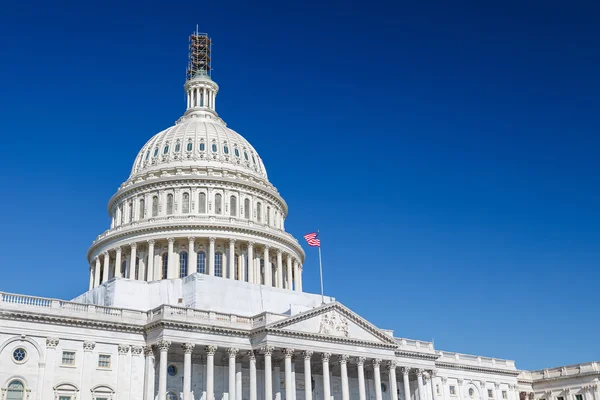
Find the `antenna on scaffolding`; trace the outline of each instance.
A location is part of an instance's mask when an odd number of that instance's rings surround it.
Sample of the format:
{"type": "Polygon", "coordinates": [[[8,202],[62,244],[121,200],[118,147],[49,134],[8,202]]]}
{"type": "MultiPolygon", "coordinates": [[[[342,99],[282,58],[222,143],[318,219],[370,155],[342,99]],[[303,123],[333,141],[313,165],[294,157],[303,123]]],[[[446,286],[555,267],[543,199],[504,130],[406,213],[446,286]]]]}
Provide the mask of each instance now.
{"type": "Polygon", "coordinates": [[[187,80],[191,79],[198,74],[202,74],[211,76],[211,41],[207,34],[198,32],[198,24],[196,30],[189,38],[189,54],[188,65],[186,73],[187,80]]]}

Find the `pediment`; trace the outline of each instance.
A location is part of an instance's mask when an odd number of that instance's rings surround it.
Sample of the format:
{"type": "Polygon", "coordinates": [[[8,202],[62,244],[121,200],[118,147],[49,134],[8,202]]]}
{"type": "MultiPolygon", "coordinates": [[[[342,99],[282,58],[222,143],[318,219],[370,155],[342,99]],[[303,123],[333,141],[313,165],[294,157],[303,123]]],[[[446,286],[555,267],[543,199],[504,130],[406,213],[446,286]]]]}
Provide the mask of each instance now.
{"type": "Polygon", "coordinates": [[[313,335],[332,340],[345,340],[366,342],[370,342],[374,344],[398,346],[393,338],[341,304],[337,302],[335,302],[307,311],[301,313],[284,320],[276,322],[266,328],[273,333],[279,331],[283,333],[305,335],[313,335]]]}

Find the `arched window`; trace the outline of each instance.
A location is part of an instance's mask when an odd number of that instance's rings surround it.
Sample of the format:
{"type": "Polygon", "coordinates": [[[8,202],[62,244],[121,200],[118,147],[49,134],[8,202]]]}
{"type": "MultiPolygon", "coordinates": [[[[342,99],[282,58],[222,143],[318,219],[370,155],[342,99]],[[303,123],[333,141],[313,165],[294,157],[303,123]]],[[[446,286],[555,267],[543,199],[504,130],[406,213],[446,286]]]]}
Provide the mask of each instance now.
{"type": "Polygon", "coordinates": [[[24,396],[25,392],[25,388],[22,382],[17,380],[12,380],[9,384],[7,388],[7,392],[6,399],[9,400],[22,400],[26,397],[24,396]]]}
{"type": "Polygon", "coordinates": [[[240,154],[238,148],[236,148],[238,147],[234,148],[234,152],[236,157],[239,158],[240,156],[240,154]]]}
{"type": "Polygon", "coordinates": [[[265,270],[265,263],[264,259],[260,259],[260,284],[264,284],[265,270]]]}
{"type": "Polygon", "coordinates": [[[104,267],[102,264],[100,268],[99,280],[99,284],[102,284],[103,282],[104,271],[104,267]]]}
{"type": "Polygon", "coordinates": [[[181,252],[180,255],[180,278],[183,278],[187,276],[188,272],[188,253],[186,252],[181,252]]]}
{"type": "Polygon", "coordinates": [[[250,200],[246,198],[244,201],[244,216],[246,219],[250,219],[250,200]]]}
{"type": "Polygon", "coordinates": [[[214,143],[212,145],[212,151],[216,153],[217,151],[217,145],[218,144],[214,143]]]}
{"type": "Polygon", "coordinates": [[[152,217],[156,217],[158,214],[158,205],[159,201],[158,200],[158,196],[153,196],[152,203],[152,217]]]}
{"type": "Polygon", "coordinates": [[[190,141],[187,145],[187,151],[190,152],[192,151],[193,147],[192,141],[191,143],[190,141]]]}
{"type": "Polygon", "coordinates": [[[199,145],[199,150],[201,151],[205,151],[205,143],[203,142],[202,141],[199,145]]]}
{"type": "Polygon", "coordinates": [[[168,254],[166,251],[162,256],[162,279],[167,279],[168,275],[168,254]]]}
{"type": "Polygon", "coordinates": [[[173,196],[172,194],[168,194],[167,197],[167,215],[169,215],[173,214],[173,196]]]}
{"type": "Polygon", "coordinates": [[[197,270],[199,273],[206,274],[206,253],[203,251],[201,251],[197,253],[197,270]]]}
{"type": "Polygon", "coordinates": [[[261,204],[259,201],[256,205],[256,214],[257,222],[261,222],[261,204]]]}
{"type": "Polygon", "coordinates": [[[178,397],[176,393],[174,392],[168,392],[166,398],[167,396],[167,400],[178,400],[178,397]]]}
{"type": "Polygon", "coordinates": [[[129,217],[128,219],[130,223],[133,221],[134,211],[133,206],[133,202],[130,201],[128,204],[129,213],[129,217]]]}
{"type": "Polygon", "coordinates": [[[203,214],[206,213],[206,194],[202,192],[198,194],[200,195],[199,196],[198,207],[199,213],[203,214]]]}
{"type": "Polygon", "coordinates": [[[123,206],[122,203],[119,207],[120,221],[121,226],[123,223],[124,225],[125,217],[123,210],[123,206]]]}
{"type": "Polygon", "coordinates": [[[146,153],[145,160],[146,162],[149,158],[150,153],[149,149],[146,153]]]}
{"type": "Polygon", "coordinates": [[[245,281],[248,282],[249,280],[249,260],[247,255],[246,254],[245,261],[245,267],[244,265],[245,271],[244,270],[245,281]]]}
{"type": "Polygon", "coordinates": [[[189,213],[189,208],[190,204],[189,199],[189,193],[183,193],[182,204],[182,213],[189,213]]]}
{"type": "Polygon", "coordinates": [[[235,196],[231,196],[230,199],[230,216],[237,216],[237,200],[235,196]]]}
{"type": "Polygon", "coordinates": [[[214,274],[219,277],[223,277],[223,254],[220,252],[216,252],[215,255],[215,269],[214,274]]]}
{"type": "Polygon", "coordinates": [[[175,148],[175,152],[178,153],[179,153],[180,149],[180,144],[181,143],[177,142],[175,148]]]}
{"type": "Polygon", "coordinates": [[[153,155],[153,157],[157,157],[159,152],[159,149],[157,148],[156,147],[153,155]]]}
{"type": "Polygon", "coordinates": [[[139,279],[139,265],[140,261],[139,257],[136,257],[135,264],[134,279],[137,280],[139,279]]]}
{"type": "Polygon", "coordinates": [[[121,266],[121,275],[122,277],[126,277],[126,269],[127,265],[126,260],[123,260],[121,266]]]}
{"type": "Polygon", "coordinates": [[[169,148],[168,144],[166,145],[165,146],[163,150],[163,154],[167,154],[169,150],[169,148]]]}
{"type": "Polygon", "coordinates": [[[222,214],[222,195],[217,193],[215,196],[215,213],[218,214],[222,214]]]}
{"type": "Polygon", "coordinates": [[[229,149],[227,145],[224,145],[224,154],[229,154],[229,149]]]}
{"type": "Polygon", "coordinates": [[[271,207],[267,206],[266,211],[266,222],[269,226],[270,222],[270,208],[271,207]]]}
{"type": "Polygon", "coordinates": [[[144,199],[140,199],[139,204],[139,220],[144,219],[145,215],[145,201],[144,199]]]}

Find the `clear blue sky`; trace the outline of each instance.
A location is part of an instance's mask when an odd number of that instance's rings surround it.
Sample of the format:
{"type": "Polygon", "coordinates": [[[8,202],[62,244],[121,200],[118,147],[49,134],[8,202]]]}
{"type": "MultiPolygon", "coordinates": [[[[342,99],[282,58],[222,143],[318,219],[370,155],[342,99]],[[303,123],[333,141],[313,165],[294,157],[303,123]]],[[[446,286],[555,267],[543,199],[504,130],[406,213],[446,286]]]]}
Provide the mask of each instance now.
{"type": "MultiPolygon", "coordinates": [[[[217,106],[221,116],[256,147],[268,168],[269,176],[289,204],[288,230],[296,236],[321,228],[326,291],[379,327],[393,329],[398,337],[434,340],[438,349],[517,360],[518,368],[540,368],[599,359],[600,217],[600,139],[600,46],[599,9],[589,3],[503,1],[497,5],[456,2],[373,2],[162,2],[17,2],[3,4],[0,14],[0,117],[3,215],[0,239],[3,250],[0,290],[69,299],[88,289],[86,251],[92,240],[109,226],[106,202],[128,175],[137,152],[149,137],[172,124],[183,113],[187,38],[197,23],[213,37],[214,78],[221,86],[217,106]]],[[[319,292],[317,252],[307,248],[305,287],[310,292],[319,292]]]]}

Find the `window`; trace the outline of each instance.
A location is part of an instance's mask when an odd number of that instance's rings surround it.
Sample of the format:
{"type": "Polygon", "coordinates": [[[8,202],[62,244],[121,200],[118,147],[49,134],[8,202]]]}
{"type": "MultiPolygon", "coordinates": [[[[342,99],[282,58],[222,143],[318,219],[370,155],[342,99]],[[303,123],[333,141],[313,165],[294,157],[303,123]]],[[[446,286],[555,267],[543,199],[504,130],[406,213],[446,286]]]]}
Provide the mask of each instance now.
{"type": "Polygon", "coordinates": [[[258,222],[261,222],[261,204],[259,201],[256,206],[256,217],[258,222]]]}
{"type": "Polygon", "coordinates": [[[17,347],[13,352],[13,360],[18,363],[23,363],[26,361],[27,357],[27,352],[24,348],[20,347],[17,347]]]}
{"type": "Polygon", "coordinates": [[[245,258],[245,274],[244,272],[245,277],[245,281],[248,282],[249,276],[249,261],[247,255],[245,258]]]}
{"type": "Polygon", "coordinates": [[[153,157],[157,157],[159,152],[159,150],[157,147],[154,152],[153,157]]]}
{"type": "Polygon", "coordinates": [[[173,213],[173,196],[172,194],[168,194],[167,197],[167,215],[172,215],[173,213]]]}
{"type": "Polygon", "coordinates": [[[189,199],[189,193],[183,193],[182,204],[182,213],[189,213],[189,208],[190,204],[189,199]]]}
{"type": "Polygon", "coordinates": [[[59,396],[59,400],[72,400],[72,396],[59,396]]]}
{"type": "Polygon", "coordinates": [[[166,398],[167,396],[167,400],[178,400],[178,397],[176,393],[174,392],[168,392],[166,398]]]}
{"type": "Polygon", "coordinates": [[[469,397],[473,398],[475,393],[473,388],[469,388],[468,393],[469,397]]]}
{"type": "Polygon", "coordinates": [[[179,153],[180,151],[180,143],[178,143],[180,142],[176,143],[175,150],[176,153],[179,153]]]}
{"type": "Polygon", "coordinates": [[[234,152],[236,157],[239,158],[240,156],[239,150],[236,148],[234,148],[234,152]]]}
{"type": "Polygon", "coordinates": [[[62,365],[68,365],[70,366],[75,365],[75,357],[76,353],[73,351],[63,351],[62,356],[62,365]]]}
{"type": "Polygon", "coordinates": [[[150,151],[147,151],[146,153],[145,160],[147,161],[149,159],[150,151]]]}
{"type": "Polygon", "coordinates": [[[139,220],[144,219],[145,215],[145,201],[144,199],[140,199],[139,206],[139,220]]]}
{"type": "Polygon", "coordinates": [[[114,390],[111,388],[107,386],[101,385],[99,385],[92,388],[92,400],[106,400],[113,399],[115,394],[114,390]]]}
{"type": "Polygon", "coordinates": [[[199,194],[199,198],[198,207],[199,213],[203,214],[206,213],[206,194],[202,192],[200,193],[199,194]]]}
{"type": "Polygon", "coordinates": [[[381,383],[381,389],[383,393],[386,393],[387,391],[387,385],[385,383],[381,383]]]}
{"type": "Polygon", "coordinates": [[[436,393],[437,395],[441,395],[440,389],[440,385],[438,384],[436,384],[436,393]]]}
{"type": "Polygon", "coordinates": [[[202,251],[201,251],[197,253],[197,271],[200,273],[206,274],[206,253],[202,251]]]}
{"type": "Polygon", "coordinates": [[[190,152],[192,151],[193,147],[192,141],[191,143],[190,141],[187,145],[187,151],[190,152]]]}
{"type": "Polygon", "coordinates": [[[233,216],[237,216],[237,200],[235,196],[231,196],[230,199],[230,215],[233,216]]]}
{"type": "Polygon", "coordinates": [[[218,144],[214,143],[212,145],[212,151],[216,153],[217,151],[217,145],[218,144]]]}
{"type": "Polygon", "coordinates": [[[564,397],[560,396],[556,398],[558,399],[556,400],[564,400],[564,397]]]}
{"type": "Polygon", "coordinates": [[[223,275],[223,255],[221,252],[217,252],[216,254],[215,252],[215,270],[214,272],[215,276],[222,277],[223,275]]]}
{"type": "Polygon", "coordinates": [[[205,143],[203,142],[201,142],[199,146],[199,150],[201,151],[205,151],[205,143]]]}
{"type": "Polygon", "coordinates": [[[235,274],[234,278],[235,280],[239,280],[240,272],[240,257],[241,256],[237,255],[235,257],[235,266],[234,271],[235,269],[235,274]]]}
{"type": "Polygon", "coordinates": [[[167,279],[168,273],[168,254],[166,251],[162,256],[162,279],[167,279]]]}
{"type": "Polygon", "coordinates": [[[103,283],[103,279],[104,273],[103,275],[104,267],[105,266],[101,265],[100,272],[100,277],[99,282],[100,280],[99,284],[102,284],[103,283]]]}
{"type": "Polygon", "coordinates": [[[264,284],[264,259],[260,259],[260,284],[264,284]]]}
{"type": "Polygon", "coordinates": [[[129,202],[128,205],[129,213],[129,217],[128,219],[130,223],[133,221],[134,210],[133,209],[133,202],[129,202]]]}
{"type": "Polygon", "coordinates": [[[121,276],[125,277],[126,273],[126,260],[123,260],[122,264],[121,265],[121,276]]]}
{"type": "Polygon", "coordinates": [[[123,224],[125,220],[125,216],[123,210],[123,206],[122,203],[119,207],[120,220],[120,224],[123,224]]]}
{"type": "Polygon", "coordinates": [[[227,145],[225,145],[224,148],[224,154],[229,154],[229,149],[227,145]]]}
{"type": "Polygon", "coordinates": [[[139,264],[140,260],[139,257],[136,257],[135,264],[135,270],[134,279],[137,280],[139,279],[139,264]]]}
{"type": "Polygon", "coordinates": [[[177,367],[174,365],[172,364],[168,366],[168,372],[169,376],[176,376],[178,371],[177,367]]]}
{"type": "Polygon", "coordinates": [[[275,265],[274,263],[270,263],[271,267],[271,278],[272,286],[276,286],[276,270],[275,265]]]}
{"type": "Polygon", "coordinates": [[[111,355],[103,354],[99,354],[98,363],[98,368],[110,368],[111,366],[111,355]]]}
{"type": "Polygon", "coordinates": [[[456,396],[456,386],[454,385],[449,385],[449,392],[451,396],[456,396]]]}
{"type": "Polygon", "coordinates": [[[246,219],[250,219],[250,201],[249,199],[245,199],[244,202],[244,216],[246,219]]]}
{"type": "Polygon", "coordinates": [[[186,252],[181,252],[180,255],[180,278],[183,278],[187,276],[188,266],[188,253],[186,252]]]}
{"type": "MultiPolygon", "coordinates": [[[[502,391],[502,398],[506,400],[507,398],[507,391],[502,391]]],[[[583,400],[581,399],[576,399],[579,400],[583,400]]]]}
{"type": "Polygon", "coordinates": [[[494,397],[494,391],[492,389],[488,389],[488,397],[489,399],[493,399],[494,397]]]}
{"type": "Polygon", "coordinates": [[[216,194],[215,197],[215,213],[218,214],[222,214],[222,195],[220,194],[216,194]]]}
{"type": "Polygon", "coordinates": [[[158,214],[158,196],[153,196],[152,203],[152,217],[156,217],[158,214]]]}
{"type": "Polygon", "coordinates": [[[13,380],[8,384],[6,399],[9,400],[22,400],[24,399],[24,395],[25,389],[23,383],[17,380],[13,380]]]}
{"type": "Polygon", "coordinates": [[[256,160],[254,156],[255,155],[252,155],[252,159],[254,164],[256,164],[256,160]]]}
{"type": "Polygon", "coordinates": [[[169,146],[168,144],[166,145],[165,146],[163,150],[163,154],[167,154],[169,150],[169,146]]]}
{"type": "Polygon", "coordinates": [[[579,394],[576,394],[575,397],[576,400],[583,400],[583,395],[579,394]]]}
{"type": "Polygon", "coordinates": [[[247,152],[244,152],[244,156],[246,161],[250,160],[249,159],[247,152]]]}
{"type": "Polygon", "coordinates": [[[266,223],[269,224],[270,224],[270,208],[271,207],[267,206],[266,213],[266,223]]]}

